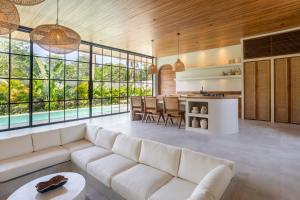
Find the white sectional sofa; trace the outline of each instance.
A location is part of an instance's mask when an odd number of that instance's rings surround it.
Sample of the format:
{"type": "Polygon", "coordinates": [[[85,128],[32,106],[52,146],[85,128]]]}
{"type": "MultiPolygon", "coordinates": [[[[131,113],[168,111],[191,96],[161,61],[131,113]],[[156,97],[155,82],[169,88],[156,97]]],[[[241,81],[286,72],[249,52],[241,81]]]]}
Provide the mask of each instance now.
{"type": "Polygon", "coordinates": [[[130,200],[219,200],[230,182],[234,174],[234,163],[230,161],[217,158],[204,154],[148,140],[131,137],[123,134],[105,130],[97,126],[91,125],[81,124],[75,126],[2,140],[0,140],[0,182],[6,182],[14,178],[45,168],[64,162],[71,160],[75,165],[124,198],[130,200]]]}

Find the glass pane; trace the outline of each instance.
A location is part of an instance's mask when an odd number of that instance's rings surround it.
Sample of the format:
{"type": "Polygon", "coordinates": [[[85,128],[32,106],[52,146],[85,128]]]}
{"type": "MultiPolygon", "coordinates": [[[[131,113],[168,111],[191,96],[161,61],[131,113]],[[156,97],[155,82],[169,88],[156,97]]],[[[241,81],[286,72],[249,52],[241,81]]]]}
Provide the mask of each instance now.
{"type": "Polygon", "coordinates": [[[104,82],[102,89],[102,93],[103,97],[111,97],[111,82],[104,82]]]}
{"type": "Polygon", "coordinates": [[[11,52],[15,54],[28,55],[30,54],[30,43],[29,34],[24,32],[22,32],[16,31],[12,33],[11,38],[12,38],[11,43],[11,52]]]}
{"type": "Polygon", "coordinates": [[[135,73],[135,69],[129,69],[129,76],[128,81],[130,82],[134,82],[135,73]]]}
{"type": "Polygon", "coordinates": [[[125,98],[120,98],[120,112],[127,112],[127,105],[128,101],[127,97],[123,97],[125,98]]]}
{"type": "Polygon", "coordinates": [[[62,59],[62,61],[65,57],[65,54],[60,54],[50,53],[50,58],[57,59],[62,59]]]}
{"type": "Polygon", "coordinates": [[[103,83],[101,82],[94,82],[93,85],[93,98],[100,98],[104,97],[102,95],[102,87],[103,83]]]}
{"type": "Polygon", "coordinates": [[[93,99],[92,112],[92,116],[97,116],[102,115],[102,100],[100,99],[95,99],[94,101],[93,99]]]}
{"type": "Polygon", "coordinates": [[[66,81],[65,84],[65,99],[68,100],[73,100],[77,99],[77,81],[66,81]]]}
{"type": "MultiPolygon", "coordinates": [[[[117,66],[119,66],[120,62],[120,58],[118,57],[112,57],[112,65],[117,66]]],[[[118,56],[117,54],[116,56],[118,56]]]]}
{"type": "Polygon", "coordinates": [[[130,59],[129,62],[129,66],[127,67],[131,68],[135,68],[135,61],[130,59]]]}
{"type": "Polygon", "coordinates": [[[120,96],[119,93],[119,83],[112,83],[112,96],[115,97],[119,97],[120,96]]]}
{"type": "Polygon", "coordinates": [[[8,78],[9,74],[9,56],[8,54],[0,53],[0,77],[8,78]]]}
{"type": "Polygon", "coordinates": [[[111,66],[109,65],[104,65],[103,68],[103,81],[111,81],[111,66]]]}
{"type": "Polygon", "coordinates": [[[75,51],[71,53],[64,55],[66,56],[66,60],[74,61],[78,61],[78,51],[75,51]]]}
{"type": "Polygon", "coordinates": [[[89,100],[80,100],[78,106],[78,117],[80,118],[84,118],[89,117],[89,100]]]}
{"type": "Polygon", "coordinates": [[[152,84],[147,84],[146,87],[145,95],[148,96],[152,96],[152,84]]]}
{"type": "Polygon", "coordinates": [[[127,68],[125,68],[121,67],[120,70],[119,74],[120,72],[120,81],[122,82],[126,82],[127,80],[127,68]]]}
{"type": "Polygon", "coordinates": [[[103,49],[103,64],[106,64],[111,65],[112,61],[111,56],[111,50],[103,49]]]}
{"type": "Polygon", "coordinates": [[[106,115],[111,114],[111,99],[109,98],[105,98],[107,99],[102,99],[102,104],[103,106],[102,111],[103,109],[103,114],[106,115]]]}
{"type": "Polygon", "coordinates": [[[50,83],[50,99],[51,101],[64,100],[64,82],[62,81],[51,80],[50,83]]]}
{"type": "Polygon", "coordinates": [[[129,96],[134,96],[135,95],[134,90],[134,84],[132,83],[130,83],[128,87],[130,88],[128,88],[129,96]]]}
{"type": "Polygon", "coordinates": [[[64,102],[60,101],[58,102],[51,102],[50,105],[50,122],[64,121],[64,102]]]}
{"type": "Polygon", "coordinates": [[[135,82],[139,82],[142,81],[142,70],[136,70],[135,73],[135,82]]]}
{"type": "Polygon", "coordinates": [[[103,79],[103,75],[102,71],[103,73],[102,65],[95,65],[94,63],[93,68],[93,80],[102,81],[103,79]]]}
{"type": "Polygon", "coordinates": [[[36,44],[34,42],[33,47],[33,55],[36,56],[45,57],[49,57],[50,55],[51,54],[47,51],[43,49],[36,44]]]}
{"type": "Polygon", "coordinates": [[[12,61],[11,70],[11,77],[16,78],[29,78],[30,66],[30,58],[29,56],[11,55],[11,63],[12,61]]]}
{"type": "Polygon", "coordinates": [[[8,129],[8,105],[1,105],[0,103],[0,130],[3,129],[1,130],[5,129],[8,129]]]}
{"type": "Polygon", "coordinates": [[[33,86],[32,90],[33,94],[33,101],[37,102],[38,101],[48,101],[49,99],[49,81],[47,80],[33,80],[33,86]]]}
{"type": "Polygon", "coordinates": [[[88,85],[88,81],[80,81],[82,82],[78,82],[77,93],[78,91],[78,99],[88,99],[89,95],[88,97],[88,87],[89,89],[88,85]]]}
{"type": "Polygon", "coordinates": [[[81,44],[79,48],[79,61],[82,62],[89,62],[90,58],[90,46],[88,45],[81,44]]]}
{"type": "Polygon", "coordinates": [[[78,64],[79,64],[78,62],[68,61],[66,62],[65,71],[65,79],[68,80],[77,80],[78,78],[78,64]]]}
{"type": "Polygon", "coordinates": [[[119,113],[120,112],[119,107],[119,98],[112,98],[112,113],[119,113]]]}
{"type": "Polygon", "coordinates": [[[13,128],[27,126],[29,126],[29,105],[28,103],[26,104],[11,104],[10,107],[10,127],[13,128]]]}
{"type": "Polygon", "coordinates": [[[5,35],[1,35],[0,38],[0,52],[9,52],[9,36],[7,35],[3,36],[5,35]]]}
{"type": "Polygon", "coordinates": [[[49,103],[47,102],[39,102],[37,103],[33,103],[32,106],[33,111],[32,120],[33,125],[49,123],[49,103]]]}
{"type": "Polygon", "coordinates": [[[0,104],[3,104],[8,103],[9,93],[9,80],[7,79],[0,79],[0,104]]]}
{"type": "Polygon", "coordinates": [[[142,75],[142,80],[145,81],[147,80],[148,74],[147,70],[145,69],[144,69],[141,71],[142,75]]]}
{"type": "Polygon", "coordinates": [[[77,119],[77,101],[66,101],[65,104],[65,118],[66,120],[77,119]]]}
{"type": "Polygon", "coordinates": [[[25,102],[29,102],[29,80],[11,80],[10,83],[10,99],[11,103],[18,103],[25,102]]]}
{"type": "Polygon", "coordinates": [[[89,80],[89,64],[87,63],[79,63],[79,80],[89,80]]]}
{"type": "Polygon", "coordinates": [[[34,57],[33,64],[33,78],[38,79],[48,79],[49,77],[49,60],[48,58],[34,57]]]}
{"type": "Polygon", "coordinates": [[[103,63],[103,59],[102,54],[103,54],[102,49],[103,48],[93,47],[93,63],[101,64],[103,63]]]}
{"type": "Polygon", "coordinates": [[[51,59],[50,62],[50,75],[51,79],[59,79],[63,80],[64,78],[64,61],[62,60],[51,59]]]}
{"type": "Polygon", "coordinates": [[[137,96],[142,96],[143,95],[142,86],[140,83],[136,83],[135,86],[134,95],[137,96]]]}
{"type": "Polygon", "coordinates": [[[120,78],[119,75],[120,77],[120,72],[119,67],[112,67],[112,81],[115,82],[119,82],[120,78]]]}
{"type": "Polygon", "coordinates": [[[121,98],[122,97],[127,96],[127,83],[121,83],[120,86],[120,90],[119,90],[121,98]]]}

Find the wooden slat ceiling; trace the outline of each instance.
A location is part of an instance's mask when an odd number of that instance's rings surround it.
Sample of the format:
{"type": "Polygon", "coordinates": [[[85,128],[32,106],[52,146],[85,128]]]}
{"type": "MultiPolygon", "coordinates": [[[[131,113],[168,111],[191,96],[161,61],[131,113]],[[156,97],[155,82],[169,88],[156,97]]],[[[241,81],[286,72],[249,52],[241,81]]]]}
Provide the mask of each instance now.
{"type": "MultiPolygon", "coordinates": [[[[249,36],[264,33],[300,26],[300,0],[71,0],[60,0],[60,24],[71,27],[79,33],[84,40],[151,55],[151,39],[155,39],[155,56],[163,56],[176,54],[177,50],[177,38],[176,33],[181,31],[181,52],[188,52],[237,44],[239,43],[241,37],[249,36]]],[[[55,23],[56,13],[56,1],[52,0],[47,0],[43,3],[33,7],[24,7],[18,6],[21,17],[21,25],[32,27],[46,23],[55,23]]]]}

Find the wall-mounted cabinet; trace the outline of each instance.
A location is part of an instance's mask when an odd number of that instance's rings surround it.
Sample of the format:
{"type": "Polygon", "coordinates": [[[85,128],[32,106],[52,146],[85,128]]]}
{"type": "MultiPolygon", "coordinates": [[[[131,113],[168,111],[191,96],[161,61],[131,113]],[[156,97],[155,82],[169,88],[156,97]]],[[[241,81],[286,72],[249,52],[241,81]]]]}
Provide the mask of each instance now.
{"type": "Polygon", "coordinates": [[[267,121],[271,121],[270,112],[271,112],[270,105],[271,99],[270,90],[271,92],[270,75],[271,70],[270,65],[270,60],[262,60],[260,61],[248,62],[244,63],[244,118],[247,119],[267,121]]]}
{"type": "Polygon", "coordinates": [[[275,121],[283,123],[300,123],[300,57],[293,57],[291,58],[282,58],[274,60],[274,85],[275,107],[275,121]]]}

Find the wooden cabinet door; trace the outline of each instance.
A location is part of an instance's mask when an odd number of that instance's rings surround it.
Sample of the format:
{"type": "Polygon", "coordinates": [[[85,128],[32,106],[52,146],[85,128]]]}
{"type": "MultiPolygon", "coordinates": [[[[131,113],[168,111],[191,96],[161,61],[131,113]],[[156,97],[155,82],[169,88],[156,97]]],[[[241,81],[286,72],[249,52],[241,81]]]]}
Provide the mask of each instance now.
{"type": "Polygon", "coordinates": [[[291,88],[291,123],[300,123],[300,57],[295,57],[290,59],[290,70],[291,88]]]}
{"type": "Polygon", "coordinates": [[[256,119],[256,100],[255,96],[256,74],[256,62],[248,62],[244,63],[244,68],[243,72],[244,76],[244,118],[247,119],[256,119]]]}
{"type": "Polygon", "coordinates": [[[266,121],[270,121],[270,88],[270,61],[268,60],[264,60],[260,61],[257,61],[256,82],[256,119],[259,120],[266,121]]]}
{"type": "Polygon", "coordinates": [[[289,70],[288,58],[283,58],[281,59],[276,59],[274,62],[274,88],[275,92],[274,96],[275,98],[275,122],[288,123],[289,121],[289,70]]]}

